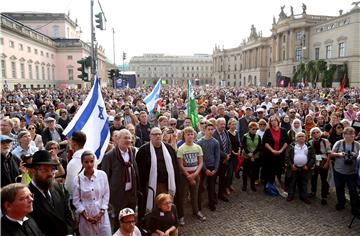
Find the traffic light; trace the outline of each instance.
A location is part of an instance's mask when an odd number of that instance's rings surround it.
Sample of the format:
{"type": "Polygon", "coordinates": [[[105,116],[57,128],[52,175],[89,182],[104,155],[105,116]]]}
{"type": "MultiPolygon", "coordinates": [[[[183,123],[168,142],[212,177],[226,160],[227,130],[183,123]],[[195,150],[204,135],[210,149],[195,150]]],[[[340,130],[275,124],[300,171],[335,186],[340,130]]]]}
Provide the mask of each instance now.
{"type": "Polygon", "coordinates": [[[120,77],[120,70],[119,69],[115,69],[115,77],[118,78],[120,77]]]}
{"type": "Polygon", "coordinates": [[[123,60],[126,60],[126,54],[127,53],[123,52],[123,60]]]}
{"type": "Polygon", "coordinates": [[[111,80],[113,80],[115,76],[115,71],[116,70],[112,69],[108,71],[108,78],[111,80]]]}
{"type": "Polygon", "coordinates": [[[95,19],[96,17],[95,21],[97,24],[96,23],[96,28],[98,28],[102,30],[105,30],[104,24],[103,13],[101,12],[97,14],[95,14],[95,19]]]}
{"type": "Polygon", "coordinates": [[[79,78],[83,80],[84,81],[88,82],[90,80],[89,71],[89,67],[91,67],[92,61],[91,55],[87,57],[77,61],[78,64],[80,64],[80,66],[77,70],[81,72],[81,74],[77,76],[79,78]]]}

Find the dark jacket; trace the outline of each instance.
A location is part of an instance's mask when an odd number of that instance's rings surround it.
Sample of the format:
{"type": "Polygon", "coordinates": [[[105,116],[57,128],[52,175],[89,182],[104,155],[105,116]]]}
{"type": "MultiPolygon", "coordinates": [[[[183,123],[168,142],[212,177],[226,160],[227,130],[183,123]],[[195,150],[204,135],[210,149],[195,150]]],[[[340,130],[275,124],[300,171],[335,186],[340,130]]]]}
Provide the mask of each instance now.
{"type": "MultiPolygon", "coordinates": [[[[271,133],[270,129],[267,129],[264,134],[263,136],[262,143],[264,146],[267,142],[272,148],[274,148],[275,142],[271,133]]],[[[288,137],[287,133],[285,129],[279,128],[281,129],[280,134],[280,143],[279,145],[280,149],[282,148],[285,143],[289,143],[288,137]]],[[[264,151],[265,155],[263,156],[273,156],[273,155],[265,146],[264,151]]]]}
{"type": "Polygon", "coordinates": [[[73,234],[73,220],[71,211],[69,205],[69,200],[64,188],[59,184],[54,184],[50,189],[51,198],[53,202],[54,207],[49,203],[43,194],[30,182],[29,187],[30,191],[34,194],[33,208],[33,212],[30,214],[36,222],[40,228],[46,236],[63,236],[73,234]]]}
{"type": "MultiPolygon", "coordinates": [[[[123,170],[126,170],[125,163],[122,158],[117,146],[115,147],[104,155],[101,165],[101,169],[107,174],[108,178],[109,185],[110,191],[110,198],[109,202],[113,208],[115,212],[119,212],[121,210],[126,207],[131,207],[129,206],[124,206],[121,200],[125,198],[126,173],[128,173],[123,170]],[[116,155],[116,151],[118,151],[120,156],[116,155]]],[[[132,196],[135,200],[136,203],[136,195],[138,187],[138,169],[135,160],[135,149],[132,147],[130,151],[129,149],[130,161],[128,161],[132,163],[132,188],[131,190],[132,196]]]]}
{"type": "MultiPolygon", "coordinates": [[[[150,142],[142,146],[138,151],[136,155],[136,160],[139,172],[139,190],[142,196],[140,200],[138,205],[139,211],[138,215],[140,219],[144,216],[146,207],[146,202],[148,191],[148,185],[151,165],[150,142]]],[[[172,159],[172,163],[174,170],[176,190],[174,202],[175,202],[175,205],[179,206],[180,200],[179,198],[180,194],[180,171],[178,165],[177,157],[175,152],[173,148],[168,144],[164,143],[172,159]]]]}
{"type": "Polygon", "coordinates": [[[1,187],[15,182],[16,177],[20,175],[21,174],[19,170],[19,162],[20,162],[19,158],[14,155],[10,152],[8,155],[8,157],[5,157],[2,153],[1,156],[1,187]]]}
{"type": "MultiPolygon", "coordinates": [[[[45,128],[41,134],[44,146],[45,146],[47,142],[52,140],[51,132],[50,132],[49,128],[45,128]]],[[[65,140],[67,136],[63,135],[63,129],[61,127],[57,126],[56,128],[55,126],[55,129],[59,134],[61,138],[61,140],[65,140]]]]}
{"type": "Polygon", "coordinates": [[[227,142],[229,153],[225,153],[224,150],[220,135],[218,131],[216,129],[214,133],[213,132],[213,137],[219,142],[220,146],[220,163],[222,163],[226,157],[228,155],[226,154],[231,154],[232,147],[231,145],[231,141],[229,137],[228,131],[224,130],[225,133],[227,138],[227,142]]]}
{"type": "Polygon", "coordinates": [[[29,219],[24,222],[23,221],[23,225],[21,225],[17,222],[14,222],[10,220],[4,215],[1,219],[1,235],[4,236],[42,236],[44,235],[36,223],[29,215],[29,219]]]}

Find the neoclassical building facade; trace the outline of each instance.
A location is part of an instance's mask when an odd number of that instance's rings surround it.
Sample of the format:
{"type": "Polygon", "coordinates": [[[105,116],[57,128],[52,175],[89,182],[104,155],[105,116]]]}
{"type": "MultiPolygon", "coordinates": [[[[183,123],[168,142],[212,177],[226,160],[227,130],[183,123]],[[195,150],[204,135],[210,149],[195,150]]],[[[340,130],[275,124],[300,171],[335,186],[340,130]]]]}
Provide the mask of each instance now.
{"type": "Polygon", "coordinates": [[[187,80],[191,80],[193,84],[200,85],[212,84],[212,56],[207,54],[195,54],[192,56],[179,56],[160,54],[145,54],[142,56],[136,56],[131,58],[129,65],[129,70],[137,72],[137,86],[144,86],[153,85],[160,78],[165,81],[167,84],[172,86],[181,85],[187,80]]]}
{"type": "MultiPolygon", "coordinates": [[[[79,74],[77,61],[90,55],[91,46],[80,39],[80,31],[76,21],[71,20],[69,16],[65,14],[47,13],[1,13],[1,34],[0,38],[1,56],[1,76],[2,80],[1,87],[6,87],[13,90],[16,87],[37,89],[35,88],[48,88],[52,87],[63,88],[67,87],[80,88],[90,84],[83,81],[76,76],[79,74]]],[[[107,79],[105,64],[105,56],[103,48],[98,48],[98,59],[99,77],[107,79]]]]}
{"type": "MultiPolygon", "coordinates": [[[[348,69],[348,74],[351,86],[360,86],[360,7],[354,3],[350,10],[345,13],[341,10],[338,16],[328,16],[310,15],[306,13],[307,7],[303,4],[301,13],[295,14],[292,6],[290,6],[290,15],[286,14],[283,6],[277,19],[274,17],[270,37],[263,37],[261,32],[257,32],[255,27],[252,24],[250,34],[248,38],[243,40],[239,47],[228,49],[221,48],[216,45],[213,51],[213,82],[215,85],[230,86],[261,86],[272,85],[279,86],[281,78],[287,77],[292,78],[297,67],[301,62],[305,63],[311,60],[325,59],[329,65],[336,65],[338,72],[346,62],[348,69]]],[[[339,73],[335,73],[334,80],[334,85],[340,81],[342,75],[339,73]]]]}

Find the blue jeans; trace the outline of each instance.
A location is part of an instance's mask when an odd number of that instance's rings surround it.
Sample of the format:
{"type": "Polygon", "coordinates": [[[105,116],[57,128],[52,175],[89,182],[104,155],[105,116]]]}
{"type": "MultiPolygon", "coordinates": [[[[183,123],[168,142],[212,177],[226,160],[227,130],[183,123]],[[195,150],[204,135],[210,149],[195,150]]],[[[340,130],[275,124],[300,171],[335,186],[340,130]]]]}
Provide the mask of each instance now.
{"type": "Polygon", "coordinates": [[[356,181],[357,179],[357,174],[353,174],[349,175],[342,174],[334,170],[334,179],[336,190],[337,200],[337,204],[342,207],[345,206],[345,184],[347,185],[349,192],[350,197],[350,201],[352,212],[357,212],[359,209],[359,197],[357,191],[357,185],[356,181]]]}

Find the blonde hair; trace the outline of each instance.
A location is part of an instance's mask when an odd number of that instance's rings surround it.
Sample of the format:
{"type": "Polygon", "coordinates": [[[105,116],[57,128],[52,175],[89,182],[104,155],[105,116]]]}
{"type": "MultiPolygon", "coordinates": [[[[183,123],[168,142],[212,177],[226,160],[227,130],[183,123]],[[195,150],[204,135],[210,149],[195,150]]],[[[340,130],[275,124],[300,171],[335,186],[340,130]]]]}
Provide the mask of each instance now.
{"type": "Polygon", "coordinates": [[[160,193],[155,199],[155,203],[158,208],[168,199],[170,199],[172,202],[173,198],[170,194],[166,193],[160,193]]]}

